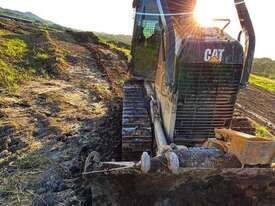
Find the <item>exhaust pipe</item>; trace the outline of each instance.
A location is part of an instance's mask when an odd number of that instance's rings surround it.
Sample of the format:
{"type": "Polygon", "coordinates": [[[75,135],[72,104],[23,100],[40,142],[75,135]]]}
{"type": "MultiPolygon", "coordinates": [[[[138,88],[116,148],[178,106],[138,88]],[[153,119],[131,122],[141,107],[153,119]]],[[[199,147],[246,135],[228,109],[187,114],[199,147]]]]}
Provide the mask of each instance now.
{"type": "Polygon", "coordinates": [[[247,8],[244,0],[233,0],[235,1],[235,5],[239,18],[242,29],[245,35],[245,50],[244,63],[244,67],[241,82],[241,87],[245,89],[248,85],[250,75],[252,71],[255,48],[256,41],[254,28],[247,8]]]}

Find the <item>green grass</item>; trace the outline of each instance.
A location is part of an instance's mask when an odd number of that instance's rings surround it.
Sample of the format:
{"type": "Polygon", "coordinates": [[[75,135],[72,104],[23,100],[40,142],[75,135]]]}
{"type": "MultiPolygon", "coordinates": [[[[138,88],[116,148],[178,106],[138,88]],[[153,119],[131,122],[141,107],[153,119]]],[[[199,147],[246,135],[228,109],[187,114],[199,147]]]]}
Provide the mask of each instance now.
{"type": "Polygon", "coordinates": [[[42,20],[30,13],[23,13],[0,8],[0,14],[26,19],[25,17],[30,17],[34,23],[27,26],[19,24],[16,22],[4,19],[0,21],[1,26],[0,31],[0,90],[12,93],[17,92],[23,83],[30,80],[35,77],[42,77],[46,78],[51,77],[57,77],[65,74],[68,66],[63,53],[64,53],[60,48],[51,38],[51,34],[53,33],[62,31],[65,28],[58,30],[58,26],[53,23],[42,20]]]}
{"type": "Polygon", "coordinates": [[[3,36],[11,34],[9,33],[11,32],[1,29],[0,32],[0,36],[3,36]]]}
{"type": "Polygon", "coordinates": [[[124,87],[122,86],[126,83],[125,82],[124,80],[116,80],[115,83],[117,86],[124,87]]]}
{"type": "Polygon", "coordinates": [[[40,51],[38,52],[37,52],[34,58],[38,60],[39,61],[45,61],[49,59],[50,58],[48,53],[40,51]]]}
{"type": "Polygon", "coordinates": [[[111,92],[108,86],[107,86],[103,84],[95,84],[93,90],[99,95],[103,98],[107,98],[106,99],[110,97],[111,96],[111,92]]]}
{"type": "Polygon", "coordinates": [[[9,91],[16,91],[18,88],[16,77],[18,74],[16,70],[12,67],[6,63],[2,60],[0,58],[0,87],[5,88],[9,91]]]}
{"type": "Polygon", "coordinates": [[[6,55],[13,58],[23,58],[27,51],[28,51],[28,47],[26,43],[22,40],[18,38],[13,38],[15,39],[8,39],[1,44],[1,53],[4,55],[6,55]]]}
{"type": "Polygon", "coordinates": [[[24,81],[30,79],[31,72],[27,69],[22,69],[22,64],[25,60],[25,58],[29,50],[26,42],[13,33],[9,32],[5,30],[0,30],[0,87],[5,89],[10,92],[16,92],[19,88],[19,84],[24,81]]]}
{"type": "Polygon", "coordinates": [[[108,41],[108,40],[101,37],[99,37],[100,44],[101,43],[108,45],[111,49],[114,49],[120,52],[121,52],[130,59],[131,57],[131,53],[130,49],[122,47],[121,48],[118,44],[111,42],[108,41]]]}
{"type": "Polygon", "coordinates": [[[269,137],[270,135],[270,134],[267,128],[263,126],[257,125],[256,126],[256,136],[261,137],[269,137]]]}
{"type": "MultiPolygon", "coordinates": [[[[57,45],[55,43],[52,39],[49,31],[44,31],[29,33],[28,34],[24,33],[16,33],[12,30],[0,29],[0,88],[6,89],[7,91],[12,93],[17,91],[22,83],[29,80],[36,75],[36,76],[46,77],[56,77],[60,75],[65,75],[66,71],[65,71],[68,66],[64,56],[64,51],[57,45]]],[[[9,28],[9,26],[13,29],[12,25],[7,24],[6,27],[9,28]]]]}
{"type": "Polygon", "coordinates": [[[130,56],[131,51],[128,49],[120,47],[113,43],[107,43],[111,49],[114,49],[123,53],[129,58],[130,56]]]}
{"type": "Polygon", "coordinates": [[[255,122],[253,122],[253,126],[255,127],[256,131],[256,136],[258,137],[269,138],[273,138],[273,135],[269,132],[268,128],[259,124],[255,122]]]}
{"type": "Polygon", "coordinates": [[[275,80],[270,79],[263,77],[255,75],[251,75],[250,78],[250,83],[254,85],[258,86],[268,91],[275,92],[275,80]]]}

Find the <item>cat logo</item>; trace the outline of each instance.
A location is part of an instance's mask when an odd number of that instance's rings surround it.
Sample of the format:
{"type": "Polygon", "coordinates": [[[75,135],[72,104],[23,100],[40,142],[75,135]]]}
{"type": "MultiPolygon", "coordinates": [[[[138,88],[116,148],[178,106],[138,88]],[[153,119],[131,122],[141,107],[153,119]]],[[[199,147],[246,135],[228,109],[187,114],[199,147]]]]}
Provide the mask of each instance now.
{"type": "Polygon", "coordinates": [[[226,49],[206,49],[205,52],[204,57],[204,61],[207,62],[214,64],[218,64],[222,62],[223,54],[225,50],[226,49]]]}

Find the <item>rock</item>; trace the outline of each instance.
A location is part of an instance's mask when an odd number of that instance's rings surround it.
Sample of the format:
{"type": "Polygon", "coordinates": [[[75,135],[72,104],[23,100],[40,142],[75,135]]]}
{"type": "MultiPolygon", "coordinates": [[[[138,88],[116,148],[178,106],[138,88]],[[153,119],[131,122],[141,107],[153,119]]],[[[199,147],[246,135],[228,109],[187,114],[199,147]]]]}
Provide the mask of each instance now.
{"type": "Polygon", "coordinates": [[[0,129],[0,137],[5,137],[9,136],[13,134],[15,130],[13,126],[11,125],[3,125],[5,126],[1,126],[0,129]]]}
{"type": "Polygon", "coordinates": [[[4,158],[8,156],[10,155],[8,154],[10,154],[8,150],[5,150],[0,153],[0,158],[4,158]]]}
{"type": "Polygon", "coordinates": [[[3,118],[8,116],[3,112],[0,112],[0,118],[3,118]]]}
{"type": "Polygon", "coordinates": [[[0,138],[0,151],[8,150],[9,148],[10,140],[9,136],[8,138],[2,137],[4,138],[0,138]]]}
{"type": "Polygon", "coordinates": [[[75,177],[79,176],[82,168],[82,162],[78,159],[80,158],[74,158],[73,160],[65,162],[63,164],[70,172],[73,178],[74,177],[75,177]]]}
{"type": "Polygon", "coordinates": [[[17,101],[16,106],[25,107],[31,107],[31,104],[26,100],[22,100],[18,102],[17,101]]]}
{"type": "Polygon", "coordinates": [[[26,147],[29,145],[28,142],[23,139],[24,138],[18,137],[12,137],[11,139],[7,139],[8,149],[9,151],[13,153],[16,152],[16,151],[26,147]]]}

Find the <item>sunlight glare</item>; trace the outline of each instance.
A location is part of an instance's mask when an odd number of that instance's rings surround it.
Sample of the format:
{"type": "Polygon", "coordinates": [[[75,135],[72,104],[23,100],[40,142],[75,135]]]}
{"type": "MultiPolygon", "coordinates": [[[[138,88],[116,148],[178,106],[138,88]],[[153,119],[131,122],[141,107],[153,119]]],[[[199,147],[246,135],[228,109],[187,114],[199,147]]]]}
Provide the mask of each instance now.
{"type": "Polygon", "coordinates": [[[226,14],[226,8],[223,7],[220,0],[213,0],[209,1],[203,0],[197,0],[197,4],[195,10],[195,18],[198,23],[203,27],[211,27],[215,26],[216,23],[213,20],[213,19],[218,18],[224,18],[223,14],[223,10],[226,14]]]}

